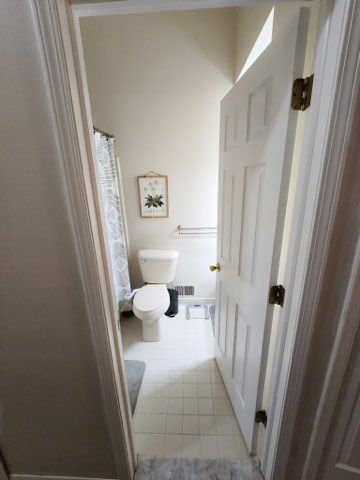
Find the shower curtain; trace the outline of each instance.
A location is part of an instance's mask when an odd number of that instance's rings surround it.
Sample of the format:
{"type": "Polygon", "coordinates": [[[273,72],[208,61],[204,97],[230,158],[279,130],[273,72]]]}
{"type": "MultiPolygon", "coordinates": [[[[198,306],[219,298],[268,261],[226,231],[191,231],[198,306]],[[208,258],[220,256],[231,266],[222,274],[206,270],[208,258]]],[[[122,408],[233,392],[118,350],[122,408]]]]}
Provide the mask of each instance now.
{"type": "Polygon", "coordinates": [[[132,309],[130,299],[131,293],[125,227],[120,191],[121,185],[117,167],[114,146],[114,139],[108,138],[104,135],[98,132],[94,132],[98,169],[101,191],[100,191],[105,219],[106,231],[115,289],[115,293],[118,306],[119,312],[132,309]]]}

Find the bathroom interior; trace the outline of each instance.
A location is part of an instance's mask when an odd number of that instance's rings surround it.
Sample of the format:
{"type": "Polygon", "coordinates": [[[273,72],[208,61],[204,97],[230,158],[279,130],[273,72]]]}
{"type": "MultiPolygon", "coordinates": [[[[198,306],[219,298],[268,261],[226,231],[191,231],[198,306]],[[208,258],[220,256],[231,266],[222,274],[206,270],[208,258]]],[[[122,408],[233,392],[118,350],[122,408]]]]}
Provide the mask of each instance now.
{"type": "Polygon", "coordinates": [[[93,124],[98,174],[98,188],[104,214],[109,256],[112,267],[115,293],[119,308],[120,326],[133,420],[136,451],[138,455],[163,457],[249,459],[249,454],[214,357],[214,332],[216,285],[218,177],[220,102],[241,75],[260,34],[267,35],[269,24],[276,30],[286,16],[298,6],[296,1],[291,6],[283,4],[274,10],[271,6],[260,6],[82,17],[80,23],[93,124]]]}

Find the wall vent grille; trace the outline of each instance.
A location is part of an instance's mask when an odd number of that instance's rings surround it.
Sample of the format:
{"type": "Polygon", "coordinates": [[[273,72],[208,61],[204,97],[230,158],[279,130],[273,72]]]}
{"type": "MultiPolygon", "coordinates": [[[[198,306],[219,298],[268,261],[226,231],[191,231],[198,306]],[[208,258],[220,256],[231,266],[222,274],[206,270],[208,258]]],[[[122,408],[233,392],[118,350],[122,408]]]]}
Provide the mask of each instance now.
{"type": "Polygon", "coordinates": [[[170,287],[172,288],[178,292],[180,296],[193,296],[195,291],[194,286],[185,286],[181,285],[181,286],[178,285],[170,287]]]}

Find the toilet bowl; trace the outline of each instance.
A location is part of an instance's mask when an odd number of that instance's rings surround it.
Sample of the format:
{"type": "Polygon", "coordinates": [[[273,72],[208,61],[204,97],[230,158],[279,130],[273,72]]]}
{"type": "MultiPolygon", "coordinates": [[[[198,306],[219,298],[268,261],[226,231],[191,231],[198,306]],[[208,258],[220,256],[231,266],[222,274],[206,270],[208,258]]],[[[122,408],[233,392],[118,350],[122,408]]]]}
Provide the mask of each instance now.
{"type": "Polygon", "coordinates": [[[170,297],[167,288],[166,283],[172,281],[175,275],[176,268],[179,252],[172,250],[166,250],[144,249],[138,251],[138,259],[143,279],[146,284],[136,292],[133,302],[133,310],[135,315],[142,321],[143,329],[143,341],[157,341],[161,340],[162,332],[162,317],[169,307],[170,303],[170,297]]]}
{"type": "Polygon", "coordinates": [[[170,297],[167,288],[165,284],[148,284],[141,288],[136,294],[134,298],[133,307],[134,314],[143,322],[143,341],[159,341],[161,338],[161,317],[167,310],[170,304],[170,297]]]}

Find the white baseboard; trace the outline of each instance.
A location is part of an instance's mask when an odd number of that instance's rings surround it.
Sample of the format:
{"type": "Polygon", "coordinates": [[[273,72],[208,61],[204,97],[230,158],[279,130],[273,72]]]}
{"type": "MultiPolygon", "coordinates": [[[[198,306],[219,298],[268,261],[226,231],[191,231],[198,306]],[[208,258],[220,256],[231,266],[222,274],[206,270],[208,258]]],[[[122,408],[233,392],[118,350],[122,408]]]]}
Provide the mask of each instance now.
{"type": "Polygon", "coordinates": [[[199,298],[191,297],[179,296],[179,304],[215,304],[215,298],[199,298]]]}
{"type": "Polygon", "coordinates": [[[11,474],[10,476],[10,480],[118,480],[116,479],[111,479],[99,477],[79,477],[63,476],[59,476],[37,475],[15,474],[11,474]]]}

